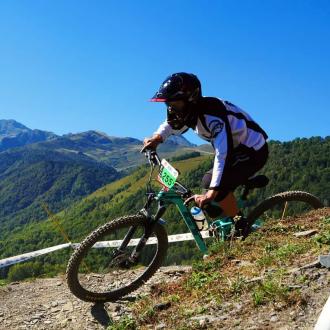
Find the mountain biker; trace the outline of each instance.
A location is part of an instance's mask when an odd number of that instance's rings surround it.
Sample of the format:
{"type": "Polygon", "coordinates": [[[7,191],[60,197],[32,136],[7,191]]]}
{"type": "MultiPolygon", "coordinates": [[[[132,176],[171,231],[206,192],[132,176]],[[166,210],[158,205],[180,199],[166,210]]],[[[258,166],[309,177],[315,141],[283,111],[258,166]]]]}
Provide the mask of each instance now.
{"type": "Polygon", "coordinates": [[[261,127],[245,112],[234,104],[215,97],[206,97],[202,96],[201,84],[196,75],[183,72],[173,74],[166,78],[150,101],[157,102],[165,102],[167,109],[167,117],[151,137],[144,139],[144,147],[155,148],[171,135],[179,135],[185,133],[190,127],[203,139],[211,143],[214,149],[215,156],[213,168],[206,173],[202,180],[203,188],[208,189],[206,193],[194,196],[195,203],[201,208],[212,201],[218,202],[224,213],[234,219],[236,229],[244,232],[246,219],[241,216],[233,193],[236,188],[244,183],[265,165],[268,157],[267,135],[261,127]]]}

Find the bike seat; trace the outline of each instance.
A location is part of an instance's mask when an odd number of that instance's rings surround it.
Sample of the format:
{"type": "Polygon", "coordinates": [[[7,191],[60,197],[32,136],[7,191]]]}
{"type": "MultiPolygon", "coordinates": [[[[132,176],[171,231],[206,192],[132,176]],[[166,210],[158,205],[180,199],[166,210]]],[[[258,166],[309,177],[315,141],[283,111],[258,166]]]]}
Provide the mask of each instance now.
{"type": "Polygon", "coordinates": [[[267,176],[263,175],[258,175],[253,177],[248,179],[249,180],[245,183],[245,187],[248,189],[261,188],[267,186],[267,185],[269,182],[269,180],[267,176]]]}

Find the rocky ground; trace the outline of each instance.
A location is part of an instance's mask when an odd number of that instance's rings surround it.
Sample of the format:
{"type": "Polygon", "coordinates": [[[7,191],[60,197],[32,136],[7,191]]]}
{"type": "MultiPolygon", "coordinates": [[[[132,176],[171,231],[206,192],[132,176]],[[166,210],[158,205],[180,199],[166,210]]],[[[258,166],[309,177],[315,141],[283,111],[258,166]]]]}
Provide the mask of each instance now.
{"type": "MultiPolygon", "coordinates": [[[[83,302],[73,296],[67,288],[64,276],[48,279],[38,279],[32,282],[12,283],[0,289],[0,329],[105,329],[123,315],[129,315],[128,301],[98,305],[83,302]]],[[[312,267],[298,271],[300,275],[305,275],[307,280],[301,288],[306,298],[306,306],[299,307],[293,306],[289,309],[282,310],[281,306],[265,307],[260,307],[252,313],[245,315],[243,323],[241,318],[244,313],[244,298],[237,302],[224,303],[221,310],[211,303],[207,306],[205,314],[190,318],[191,323],[186,325],[188,329],[198,326],[202,328],[245,329],[312,329],[323,306],[329,295],[330,289],[330,272],[326,268],[312,267]]],[[[152,284],[159,282],[176,281],[189,270],[189,267],[165,267],[158,271],[150,283],[138,293],[147,293],[152,284]]],[[[148,327],[152,329],[167,329],[166,324],[161,322],[148,327]]],[[[298,273],[293,273],[292,276],[297,276],[298,273]]],[[[160,308],[167,306],[154,306],[160,308]]]]}
{"type": "Polygon", "coordinates": [[[69,329],[102,329],[106,328],[125,314],[129,314],[129,310],[128,306],[130,300],[135,298],[138,294],[147,294],[154,283],[176,281],[184,274],[190,270],[190,267],[184,267],[174,266],[161,268],[148,283],[148,284],[126,300],[116,303],[107,303],[104,305],[97,305],[83,302],[73,296],[67,287],[64,276],[47,279],[38,279],[34,281],[20,282],[14,282],[4,287],[0,288],[0,329],[60,329],[64,328],[69,329]]]}
{"type": "MultiPolygon", "coordinates": [[[[12,283],[0,288],[0,329],[105,329],[126,315],[131,318],[131,301],[142,295],[148,295],[150,291],[154,291],[157,283],[167,284],[177,282],[190,272],[191,267],[172,266],[161,268],[147,284],[128,299],[116,303],[94,304],[83,302],[73,296],[67,288],[64,275],[54,278],[12,283]]],[[[289,271],[289,288],[291,282],[293,290],[299,289],[301,303],[291,305],[278,303],[262,305],[255,308],[246,308],[247,305],[251,306],[251,293],[241,294],[238,299],[231,299],[220,304],[211,300],[203,309],[200,313],[187,316],[185,327],[179,329],[285,329],[313,329],[319,315],[330,293],[330,270],[320,263],[315,255],[310,255],[310,259],[306,260],[296,269],[289,271]],[[297,277],[303,277],[304,281],[297,283],[297,277]]],[[[167,324],[164,314],[168,312],[169,317],[174,318],[177,304],[161,304],[155,302],[152,309],[154,314],[151,323],[143,323],[142,329],[172,329],[176,321],[167,324]]],[[[314,217],[315,221],[321,218],[330,217],[330,209],[328,208],[309,214],[309,220],[314,217]]],[[[232,260],[238,265],[243,262],[239,260],[232,260]]],[[[252,281],[259,281],[255,277],[252,281]]],[[[195,308],[199,306],[191,306],[195,308]]]]}

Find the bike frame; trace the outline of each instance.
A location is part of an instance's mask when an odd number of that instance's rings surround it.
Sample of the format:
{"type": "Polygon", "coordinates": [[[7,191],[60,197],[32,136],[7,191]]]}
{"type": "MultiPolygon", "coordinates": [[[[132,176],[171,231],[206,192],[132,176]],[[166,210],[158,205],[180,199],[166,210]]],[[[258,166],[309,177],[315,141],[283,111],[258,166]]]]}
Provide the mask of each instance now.
{"type": "MultiPolygon", "coordinates": [[[[171,189],[167,191],[163,190],[159,192],[155,198],[159,203],[159,205],[167,206],[173,204],[176,206],[192,235],[198,247],[201,252],[207,255],[208,251],[207,247],[204,240],[190,211],[180,195],[171,189]]],[[[211,222],[206,218],[207,223],[208,221],[209,228],[213,228],[217,231],[217,236],[223,240],[231,233],[234,223],[231,217],[223,217],[219,216],[219,218],[214,220],[211,222]]],[[[245,206],[245,201],[240,198],[238,201],[240,208],[245,206]]],[[[162,211],[165,212],[165,210],[162,211]]]]}
{"type": "Polygon", "coordinates": [[[208,250],[195,221],[192,216],[188,208],[184,203],[180,195],[178,195],[175,191],[171,190],[165,191],[163,190],[159,192],[156,198],[159,202],[165,206],[165,207],[171,204],[177,205],[176,206],[185,222],[190,231],[191,232],[198,247],[202,253],[207,254],[208,250]]]}
{"type": "MultiPolygon", "coordinates": [[[[150,224],[137,247],[135,250],[137,257],[140,250],[148,238],[152,231],[153,225],[157,222],[162,222],[161,217],[164,213],[170,204],[174,204],[177,208],[191,233],[200,251],[206,255],[208,254],[208,250],[195,221],[183,198],[192,197],[192,192],[177,181],[176,183],[177,186],[181,187],[182,191],[176,191],[174,186],[171,188],[167,188],[160,180],[159,182],[165,187],[157,193],[152,190],[150,183],[153,171],[156,166],[161,166],[161,162],[156,152],[154,151],[145,152],[152,169],[147,186],[147,192],[148,198],[144,207],[141,211],[149,220],[150,224]],[[148,210],[150,206],[154,200],[158,201],[158,211],[153,217],[148,210]]],[[[232,233],[234,222],[230,217],[218,217],[220,218],[211,222],[207,219],[209,229],[213,231],[213,235],[224,240],[232,233]]],[[[240,208],[244,206],[247,194],[242,196],[238,202],[240,208]]],[[[127,237],[129,239],[130,235],[129,233],[127,237]]]]}

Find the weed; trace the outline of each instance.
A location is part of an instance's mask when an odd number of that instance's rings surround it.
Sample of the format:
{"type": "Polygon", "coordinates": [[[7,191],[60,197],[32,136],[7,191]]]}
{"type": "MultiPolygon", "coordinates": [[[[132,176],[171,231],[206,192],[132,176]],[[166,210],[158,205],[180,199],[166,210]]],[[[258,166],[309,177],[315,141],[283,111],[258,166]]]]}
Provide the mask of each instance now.
{"type": "Polygon", "coordinates": [[[168,297],[168,300],[175,303],[180,301],[180,296],[175,294],[171,295],[168,297]]]}
{"type": "Polygon", "coordinates": [[[259,289],[254,290],[252,293],[253,302],[255,306],[256,306],[260,305],[264,303],[264,298],[265,294],[262,290],[258,288],[259,289]]]}
{"type": "Polygon", "coordinates": [[[221,266],[222,262],[222,260],[220,257],[216,257],[208,260],[198,261],[197,261],[193,263],[192,269],[195,271],[203,271],[207,272],[208,271],[219,270],[221,266]]]}
{"type": "Polygon", "coordinates": [[[256,263],[259,266],[264,267],[272,265],[274,261],[274,257],[271,255],[264,255],[264,256],[257,260],[256,263]]]}
{"type": "Polygon", "coordinates": [[[287,259],[292,256],[306,252],[306,246],[299,244],[290,244],[290,243],[284,245],[275,251],[274,252],[275,255],[278,259],[283,260],[287,259]]]}
{"type": "Polygon", "coordinates": [[[195,313],[198,314],[202,314],[206,312],[206,310],[205,306],[200,306],[196,308],[195,313]]]}
{"type": "Polygon", "coordinates": [[[321,220],[326,224],[330,224],[330,217],[325,218],[327,217],[325,217],[321,220]]]}
{"type": "Polygon", "coordinates": [[[229,289],[231,293],[237,295],[241,294],[246,285],[246,281],[239,273],[233,282],[229,278],[227,279],[229,283],[229,289]]]}
{"type": "Polygon", "coordinates": [[[138,300],[138,302],[134,304],[134,314],[138,320],[143,322],[147,322],[155,315],[155,311],[153,307],[154,303],[150,297],[144,297],[138,300]]]}
{"type": "Polygon", "coordinates": [[[228,243],[221,240],[213,240],[212,244],[208,247],[208,248],[210,255],[214,255],[223,254],[228,250],[228,243]]]}
{"type": "Polygon", "coordinates": [[[264,255],[256,261],[257,266],[266,267],[276,263],[276,261],[286,261],[295,256],[306,252],[309,247],[305,244],[296,244],[290,243],[280,246],[279,248],[277,244],[267,243],[264,248],[264,255]]]}
{"type": "Polygon", "coordinates": [[[305,275],[301,275],[297,277],[297,281],[298,283],[302,283],[302,284],[307,282],[308,280],[308,276],[304,274],[305,275]]]}
{"type": "Polygon", "coordinates": [[[0,279],[0,287],[3,286],[7,285],[9,283],[8,280],[0,279]]]}
{"type": "Polygon", "coordinates": [[[278,246],[276,246],[278,245],[271,242],[269,242],[265,245],[264,249],[267,254],[268,254],[277,249],[278,246]]]}
{"type": "Polygon", "coordinates": [[[205,285],[211,282],[220,277],[220,274],[217,272],[209,273],[202,271],[199,272],[195,271],[194,270],[191,275],[187,281],[187,289],[199,289],[203,287],[205,285]]]}
{"type": "Polygon", "coordinates": [[[151,319],[155,314],[155,311],[153,307],[151,306],[150,306],[141,314],[140,319],[146,322],[147,321],[151,319]]]}
{"type": "Polygon", "coordinates": [[[117,322],[111,325],[106,329],[108,330],[133,330],[137,329],[137,326],[135,321],[133,318],[126,316],[125,316],[122,318],[117,322]]]}
{"type": "Polygon", "coordinates": [[[323,244],[330,245],[330,231],[327,231],[323,233],[315,236],[314,239],[315,242],[319,244],[323,244]]]}
{"type": "Polygon", "coordinates": [[[277,276],[273,278],[267,278],[252,291],[252,299],[255,306],[257,306],[269,301],[287,300],[289,294],[289,290],[288,286],[282,284],[282,276],[277,276]]]}

